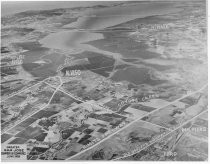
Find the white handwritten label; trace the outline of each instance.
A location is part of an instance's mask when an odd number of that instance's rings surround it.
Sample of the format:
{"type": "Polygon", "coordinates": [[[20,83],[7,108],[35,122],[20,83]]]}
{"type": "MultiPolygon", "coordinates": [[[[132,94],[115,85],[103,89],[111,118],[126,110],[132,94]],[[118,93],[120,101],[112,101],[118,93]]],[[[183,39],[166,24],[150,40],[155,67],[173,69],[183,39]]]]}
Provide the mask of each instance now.
{"type": "Polygon", "coordinates": [[[26,160],[27,158],[27,145],[17,144],[9,144],[7,145],[2,145],[1,150],[1,154],[2,160],[8,161],[9,160],[26,160]]]}

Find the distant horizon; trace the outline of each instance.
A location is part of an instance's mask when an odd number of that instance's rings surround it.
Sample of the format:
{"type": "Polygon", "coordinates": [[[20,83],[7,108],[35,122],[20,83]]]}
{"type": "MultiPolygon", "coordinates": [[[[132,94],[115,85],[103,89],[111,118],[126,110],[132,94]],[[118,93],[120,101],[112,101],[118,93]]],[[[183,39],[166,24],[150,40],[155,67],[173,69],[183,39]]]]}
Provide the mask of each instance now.
{"type": "Polygon", "coordinates": [[[82,4],[81,1],[2,1],[1,4],[1,15],[4,16],[10,15],[22,12],[34,10],[49,10],[61,8],[69,8],[82,7],[86,7],[98,5],[102,5],[118,3],[122,2],[120,1],[82,1],[82,4]]]}
{"type": "MultiPolygon", "coordinates": [[[[1,15],[4,16],[10,15],[22,12],[34,10],[49,10],[61,8],[66,8],[85,7],[89,7],[97,5],[115,4],[118,3],[125,1],[123,2],[134,1],[132,0],[126,0],[118,1],[114,0],[116,1],[1,1],[1,15]]],[[[157,1],[186,1],[184,0],[133,0],[137,2],[146,1],[150,2],[157,1]]],[[[197,1],[195,0],[189,0],[192,1],[197,1]]]]}

